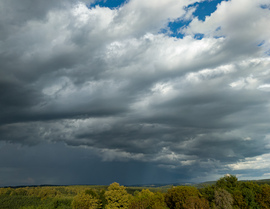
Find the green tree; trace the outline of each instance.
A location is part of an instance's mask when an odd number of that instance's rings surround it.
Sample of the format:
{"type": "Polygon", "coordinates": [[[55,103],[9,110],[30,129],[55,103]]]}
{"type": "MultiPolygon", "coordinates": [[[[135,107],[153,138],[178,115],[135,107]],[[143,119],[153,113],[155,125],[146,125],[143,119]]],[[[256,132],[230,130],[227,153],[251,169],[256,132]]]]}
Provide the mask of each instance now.
{"type": "Polygon", "coordinates": [[[261,186],[260,185],[260,190],[258,192],[256,196],[256,201],[260,206],[261,209],[270,209],[270,186],[266,184],[265,184],[261,186]]]}
{"type": "Polygon", "coordinates": [[[239,188],[238,190],[234,190],[232,195],[234,200],[233,204],[235,208],[244,209],[249,209],[249,207],[243,196],[242,192],[239,188]]]}
{"type": "Polygon", "coordinates": [[[104,189],[100,191],[99,192],[99,198],[101,202],[102,208],[104,209],[107,204],[107,201],[105,195],[105,190],[104,189]]]}
{"type": "Polygon", "coordinates": [[[259,208],[258,204],[255,201],[255,195],[256,195],[252,190],[248,188],[244,188],[242,191],[243,196],[245,200],[249,207],[249,208],[254,209],[259,208]]]}
{"type": "Polygon", "coordinates": [[[117,208],[127,209],[129,206],[129,201],[131,197],[132,196],[128,194],[124,186],[120,186],[117,182],[113,183],[109,186],[107,191],[105,193],[105,197],[107,201],[107,205],[104,207],[107,209],[119,209],[117,208]]]}
{"type": "Polygon", "coordinates": [[[228,174],[218,180],[216,183],[216,187],[224,189],[231,193],[232,193],[234,189],[236,189],[239,185],[237,177],[233,175],[228,174]]]}
{"type": "Polygon", "coordinates": [[[25,196],[29,193],[27,193],[27,189],[23,188],[19,188],[15,189],[12,191],[10,195],[16,195],[25,196]]]}
{"type": "Polygon", "coordinates": [[[243,209],[247,209],[247,208],[251,209],[255,209],[259,208],[259,206],[255,199],[256,195],[258,192],[259,188],[260,188],[258,184],[251,182],[238,182],[237,187],[231,189],[231,193],[233,197],[234,201],[234,207],[243,209]]]}
{"type": "Polygon", "coordinates": [[[62,194],[54,188],[50,187],[41,187],[39,192],[38,196],[43,200],[47,198],[48,198],[57,197],[55,196],[62,194]]]}
{"type": "Polygon", "coordinates": [[[170,189],[168,191],[165,196],[165,201],[167,205],[170,209],[198,209],[210,208],[207,202],[202,196],[199,192],[197,188],[189,186],[178,186],[170,189]]]}
{"type": "Polygon", "coordinates": [[[131,200],[129,205],[129,209],[162,209],[167,208],[166,204],[164,200],[164,195],[159,192],[155,193],[152,192],[148,189],[144,189],[140,192],[136,192],[134,197],[131,200]]]}
{"type": "Polygon", "coordinates": [[[215,204],[214,202],[215,198],[215,192],[216,188],[215,185],[207,185],[202,188],[198,190],[200,191],[200,192],[205,199],[208,200],[208,201],[210,205],[211,206],[215,204]]]}
{"type": "Polygon", "coordinates": [[[74,197],[74,198],[72,202],[72,208],[75,209],[97,209],[101,207],[101,204],[99,199],[94,197],[91,195],[84,193],[86,192],[82,192],[78,194],[74,197]]]}

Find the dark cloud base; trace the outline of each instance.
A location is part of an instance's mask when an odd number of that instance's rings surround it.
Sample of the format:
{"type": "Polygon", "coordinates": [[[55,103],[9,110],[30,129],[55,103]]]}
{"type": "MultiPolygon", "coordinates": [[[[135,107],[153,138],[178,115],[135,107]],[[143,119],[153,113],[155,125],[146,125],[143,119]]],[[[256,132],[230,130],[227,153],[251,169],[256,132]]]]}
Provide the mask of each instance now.
{"type": "Polygon", "coordinates": [[[107,162],[101,161],[91,149],[85,148],[77,148],[68,147],[62,143],[44,143],[31,147],[5,143],[1,143],[0,154],[1,158],[1,179],[0,186],[33,185],[49,184],[58,185],[85,184],[108,185],[116,181],[122,184],[130,185],[135,184],[168,183],[179,182],[178,173],[176,172],[167,171],[150,163],[137,162],[133,161],[129,162],[107,162]]]}

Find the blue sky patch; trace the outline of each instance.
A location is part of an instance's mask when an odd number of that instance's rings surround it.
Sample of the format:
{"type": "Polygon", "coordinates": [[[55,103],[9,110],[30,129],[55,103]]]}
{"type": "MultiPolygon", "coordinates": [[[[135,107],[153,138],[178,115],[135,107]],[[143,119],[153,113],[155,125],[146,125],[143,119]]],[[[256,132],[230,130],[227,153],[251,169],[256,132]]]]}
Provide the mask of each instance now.
{"type": "Polygon", "coordinates": [[[262,42],[257,45],[257,46],[261,46],[264,45],[265,41],[262,41],[262,42]]]}
{"type": "Polygon", "coordinates": [[[195,12],[193,14],[196,18],[197,16],[199,20],[204,21],[205,21],[206,16],[210,16],[215,10],[216,12],[217,6],[217,5],[221,3],[223,1],[229,1],[227,0],[215,0],[209,1],[205,1],[191,5],[188,7],[192,7],[196,6],[197,8],[195,12]]]}
{"type": "MultiPolygon", "coordinates": [[[[198,18],[199,20],[204,21],[205,21],[206,16],[210,16],[212,13],[216,11],[217,7],[217,5],[221,3],[223,1],[228,1],[226,0],[214,0],[210,1],[205,1],[198,3],[199,2],[190,5],[186,8],[187,12],[190,8],[195,7],[197,8],[193,14],[193,16],[198,18]]],[[[183,20],[179,19],[172,22],[169,22],[167,26],[168,26],[169,30],[171,31],[170,36],[179,38],[183,38],[185,34],[179,33],[179,29],[185,27],[186,27],[190,24],[191,20],[183,20]]],[[[204,37],[203,34],[195,34],[194,38],[199,39],[199,40],[203,38],[204,37]]],[[[222,28],[217,28],[217,31],[221,29],[222,28]]],[[[166,33],[169,31],[165,30],[166,33]]]]}
{"type": "Polygon", "coordinates": [[[260,8],[265,9],[269,9],[270,11],[270,4],[266,5],[268,4],[265,4],[260,6],[262,7],[260,8]]]}
{"type": "MultiPolygon", "coordinates": [[[[192,4],[185,8],[186,10],[187,11],[192,8],[196,7],[196,9],[194,13],[193,12],[193,16],[198,18],[199,20],[204,21],[206,17],[211,15],[217,8],[217,5],[221,3],[223,1],[229,1],[227,0],[208,0],[201,2],[197,2],[193,4],[192,4]]],[[[188,20],[178,19],[176,20],[168,23],[167,28],[164,28],[159,31],[161,33],[167,34],[172,37],[180,38],[184,38],[184,34],[180,33],[179,30],[184,27],[186,27],[190,24],[191,20],[188,20]]],[[[90,5],[90,7],[100,6],[101,7],[107,7],[113,9],[121,6],[127,2],[129,1],[127,0],[100,0],[95,3],[90,5]]],[[[202,39],[203,38],[203,34],[195,34],[194,38],[198,39],[202,39]]],[[[264,7],[266,6],[261,6],[264,7]]]]}
{"type": "Polygon", "coordinates": [[[204,34],[198,33],[194,35],[194,39],[200,40],[204,38],[204,34]]]}
{"type": "Polygon", "coordinates": [[[213,38],[218,39],[227,37],[223,35],[219,36],[213,36],[213,38]]]}
{"type": "Polygon", "coordinates": [[[183,38],[184,36],[184,34],[180,33],[179,30],[180,28],[188,26],[190,24],[191,20],[177,20],[175,21],[167,23],[169,24],[167,25],[170,31],[169,35],[173,37],[179,38],[183,38]]]}
{"type": "Polygon", "coordinates": [[[112,9],[115,8],[119,7],[125,3],[127,1],[125,0],[100,0],[96,2],[95,3],[90,5],[90,7],[100,6],[101,7],[107,7],[112,9]]]}
{"type": "MultiPolygon", "coordinates": [[[[196,7],[196,9],[194,13],[193,12],[193,16],[198,18],[199,20],[204,21],[206,17],[211,15],[212,13],[216,11],[217,7],[217,5],[221,3],[223,1],[229,1],[227,0],[206,0],[202,2],[197,2],[193,4],[192,4],[185,8],[186,10],[187,11],[192,8],[196,7]]],[[[172,37],[181,38],[183,38],[185,35],[179,32],[180,28],[186,27],[190,24],[191,20],[188,20],[178,19],[168,23],[167,28],[163,28],[158,32],[166,34],[172,37]]],[[[129,1],[127,0],[99,0],[95,2],[96,3],[90,5],[90,8],[95,6],[106,7],[113,9],[121,6],[127,2],[129,1]]],[[[203,34],[195,34],[194,38],[198,39],[202,39],[203,38],[203,34]]]]}
{"type": "Polygon", "coordinates": [[[215,31],[220,31],[221,30],[221,26],[217,27],[215,31]]]}

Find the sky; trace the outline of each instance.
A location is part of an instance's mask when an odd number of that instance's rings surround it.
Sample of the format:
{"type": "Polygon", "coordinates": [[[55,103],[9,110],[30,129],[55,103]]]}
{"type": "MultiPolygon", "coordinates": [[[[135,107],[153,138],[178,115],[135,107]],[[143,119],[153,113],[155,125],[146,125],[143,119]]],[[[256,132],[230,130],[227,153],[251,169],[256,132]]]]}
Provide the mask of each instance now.
{"type": "Polygon", "coordinates": [[[58,0],[34,0],[0,0],[0,186],[36,185],[45,184],[67,185],[72,184],[108,184],[115,182],[126,185],[159,183],[163,184],[193,182],[200,182],[217,179],[228,173],[235,175],[240,179],[270,179],[270,5],[269,0],[136,0],[58,0]]]}

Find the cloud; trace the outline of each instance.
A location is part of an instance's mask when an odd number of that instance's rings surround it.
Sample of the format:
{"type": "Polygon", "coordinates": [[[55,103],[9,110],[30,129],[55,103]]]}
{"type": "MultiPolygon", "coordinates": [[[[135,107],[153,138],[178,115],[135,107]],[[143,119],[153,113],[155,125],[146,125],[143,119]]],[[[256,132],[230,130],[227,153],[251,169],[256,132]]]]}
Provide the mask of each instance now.
{"type": "Polygon", "coordinates": [[[229,50],[237,51],[241,50],[238,52],[244,55],[245,51],[249,53],[255,49],[255,44],[259,45],[264,40],[266,48],[269,48],[269,29],[265,29],[265,24],[267,24],[269,16],[269,11],[266,9],[262,9],[261,5],[263,5],[267,2],[263,0],[255,2],[251,1],[224,1],[219,4],[216,11],[206,18],[205,21],[201,21],[196,18],[192,21],[188,27],[182,29],[182,32],[189,34],[194,34],[201,33],[208,37],[226,37],[227,41],[228,41],[227,46],[229,50]]]}
{"type": "MultiPolygon", "coordinates": [[[[61,143],[84,150],[89,149],[104,162],[117,162],[148,163],[183,177],[195,179],[200,175],[206,176],[213,171],[213,176],[228,170],[236,171],[236,166],[247,169],[244,165],[255,163],[254,159],[267,155],[269,139],[264,137],[268,134],[269,120],[269,104],[270,60],[267,54],[270,44],[270,32],[268,28],[270,17],[269,10],[262,7],[267,1],[224,1],[218,5],[217,10],[203,21],[193,17],[191,13],[195,8],[185,9],[197,1],[150,1],[132,0],[115,9],[100,6],[90,7],[90,1],[78,2],[73,1],[45,2],[37,1],[30,7],[30,2],[25,0],[16,5],[14,1],[0,3],[11,14],[1,13],[1,27],[4,32],[0,37],[0,137],[1,141],[30,146],[38,146],[43,143],[61,143]],[[180,29],[185,34],[181,40],[159,32],[171,21],[188,18],[193,18],[190,24],[180,29]],[[193,37],[197,33],[205,34],[201,41],[193,37]],[[181,171],[185,167],[186,173],[181,171]]],[[[25,176],[26,181],[33,181],[31,177],[25,176]]]]}
{"type": "Polygon", "coordinates": [[[244,159],[244,161],[243,162],[239,162],[235,164],[230,164],[229,167],[230,167],[234,170],[240,170],[253,169],[251,170],[265,169],[269,167],[269,154],[265,154],[259,157],[256,157],[244,159]]]}

